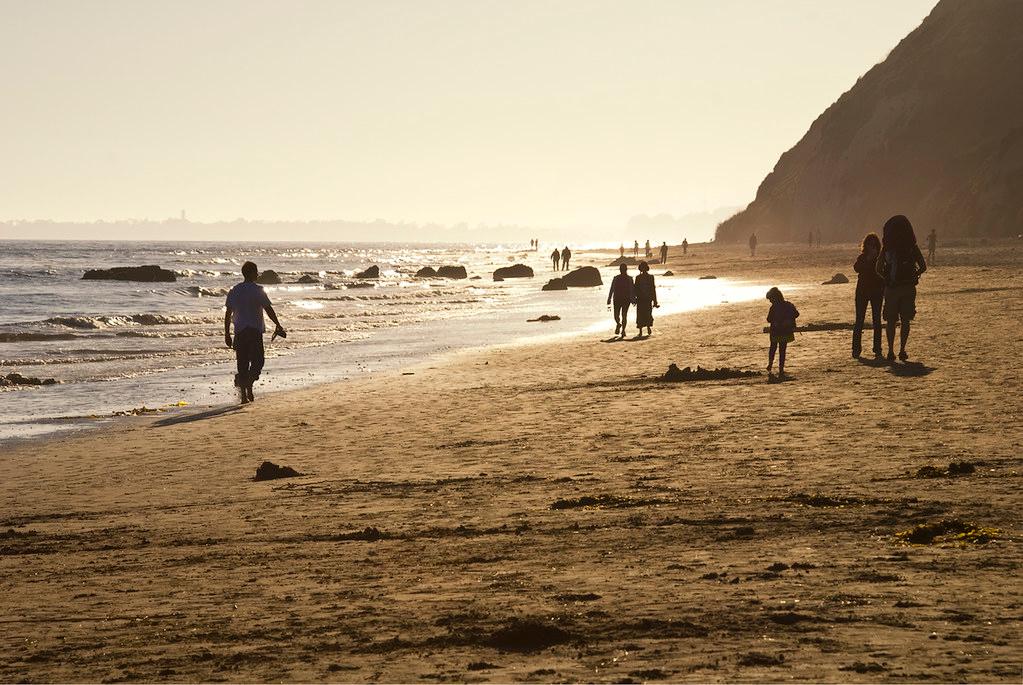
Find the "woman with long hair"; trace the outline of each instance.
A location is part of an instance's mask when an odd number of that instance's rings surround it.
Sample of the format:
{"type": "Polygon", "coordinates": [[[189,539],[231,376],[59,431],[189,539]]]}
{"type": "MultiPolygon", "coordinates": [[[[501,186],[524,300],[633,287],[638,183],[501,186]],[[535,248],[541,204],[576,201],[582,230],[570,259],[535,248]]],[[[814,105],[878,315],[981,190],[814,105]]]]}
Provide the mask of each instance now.
{"type": "Polygon", "coordinates": [[[639,329],[639,336],[643,334],[643,327],[647,328],[648,336],[652,334],[653,317],[652,312],[652,307],[658,307],[655,283],[653,275],[649,273],[649,264],[645,261],[641,261],[638,266],[640,273],[635,279],[636,324],[639,329]]]}
{"type": "Polygon", "coordinates": [[[920,275],[926,271],[926,263],[918,245],[912,225],[905,215],[895,215],[886,222],[883,229],[881,251],[876,263],[876,273],[884,282],[884,304],[883,309],[888,345],[888,362],[895,362],[894,341],[896,322],[901,323],[899,360],[906,361],[908,357],[906,349],[912,321],[915,317],[916,288],[920,275]]]}
{"type": "Polygon", "coordinates": [[[860,358],[862,333],[868,304],[871,310],[873,333],[873,352],[876,358],[882,358],[882,328],[881,311],[884,289],[884,282],[876,272],[877,259],[881,251],[881,240],[875,232],[866,234],[861,244],[861,251],[854,264],[853,268],[858,275],[855,294],[855,321],[852,342],[852,358],[860,358]]]}

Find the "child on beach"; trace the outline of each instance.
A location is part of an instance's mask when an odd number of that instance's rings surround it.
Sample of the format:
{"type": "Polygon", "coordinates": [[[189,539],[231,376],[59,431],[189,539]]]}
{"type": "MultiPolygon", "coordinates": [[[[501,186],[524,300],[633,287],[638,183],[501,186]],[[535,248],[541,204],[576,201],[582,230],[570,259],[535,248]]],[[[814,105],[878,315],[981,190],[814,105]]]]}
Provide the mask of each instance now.
{"type": "Polygon", "coordinates": [[[778,373],[779,377],[783,376],[786,356],[786,348],[788,343],[794,341],[794,333],[799,312],[793,304],[785,300],[780,290],[776,287],[772,287],[766,294],[766,299],[772,303],[767,317],[770,327],[770,338],[769,361],[767,368],[770,377],[777,349],[779,362],[778,373]]]}

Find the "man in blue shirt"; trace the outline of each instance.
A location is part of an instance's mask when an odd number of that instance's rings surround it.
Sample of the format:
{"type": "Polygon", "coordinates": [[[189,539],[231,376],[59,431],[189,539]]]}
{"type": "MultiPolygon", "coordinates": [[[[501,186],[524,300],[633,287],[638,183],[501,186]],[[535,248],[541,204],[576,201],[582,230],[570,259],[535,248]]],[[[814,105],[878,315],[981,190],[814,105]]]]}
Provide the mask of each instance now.
{"type": "Polygon", "coordinates": [[[259,271],[253,262],[245,262],[242,267],[244,282],[235,285],[227,295],[224,324],[226,346],[235,350],[237,363],[236,385],[242,404],[254,401],[253,384],[259,378],[265,359],[263,340],[265,329],[263,311],[277,327],[274,335],[286,336],[267,295],[262,287],[256,283],[259,271]],[[232,342],[231,329],[233,322],[235,335],[232,342]]]}

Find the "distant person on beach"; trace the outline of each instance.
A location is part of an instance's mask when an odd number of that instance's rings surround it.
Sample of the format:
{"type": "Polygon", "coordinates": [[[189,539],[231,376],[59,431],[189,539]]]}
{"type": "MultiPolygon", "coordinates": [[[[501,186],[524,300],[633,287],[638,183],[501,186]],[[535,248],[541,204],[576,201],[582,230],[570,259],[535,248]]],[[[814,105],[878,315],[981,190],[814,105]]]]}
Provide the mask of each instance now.
{"type": "Polygon", "coordinates": [[[237,367],[234,384],[237,388],[242,404],[254,401],[253,384],[260,376],[265,360],[263,337],[265,330],[263,311],[276,326],[275,335],[286,336],[263,286],[257,285],[258,270],[255,263],[248,261],[242,265],[243,282],[234,286],[227,295],[224,324],[226,346],[235,350],[237,367]],[[234,328],[234,338],[232,342],[231,328],[233,322],[234,328]]]}
{"type": "Polygon", "coordinates": [[[556,247],[551,254],[551,257],[554,271],[558,271],[559,269],[560,260],[561,256],[559,250],[556,247]]]}
{"type": "Polygon", "coordinates": [[[639,336],[643,334],[643,328],[646,327],[648,336],[652,334],[652,325],[653,321],[652,308],[658,306],[654,276],[649,273],[649,264],[643,260],[638,266],[640,273],[634,280],[634,297],[636,305],[636,324],[639,329],[639,336]]]}
{"type": "Polygon", "coordinates": [[[866,235],[861,244],[861,252],[852,266],[858,275],[855,294],[855,320],[852,343],[852,357],[858,359],[861,355],[861,339],[868,303],[871,310],[873,333],[873,352],[876,358],[882,358],[882,323],[881,312],[884,290],[884,280],[876,273],[876,262],[881,250],[881,241],[876,233],[871,232],[866,235]]]}
{"type": "Polygon", "coordinates": [[[748,244],[749,244],[750,253],[751,257],[755,256],[758,240],[756,234],[752,233],[749,238],[748,244]]]}
{"type": "Polygon", "coordinates": [[[624,259],[625,250],[623,242],[620,246],[620,258],[624,259]]]}
{"type": "Polygon", "coordinates": [[[633,250],[635,259],[636,258],[638,258],[639,246],[638,240],[634,240],[634,246],[633,250]]]}
{"type": "Polygon", "coordinates": [[[652,255],[651,245],[649,240],[645,240],[645,257],[649,259],[652,255]]]}
{"type": "Polygon", "coordinates": [[[820,229],[817,229],[816,236],[816,247],[820,249],[822,242],[822,233],[820,229]]]}
{"type": "Polygon", "coordinates": [[[667,260],[668,252],[668,247],[665,240],[660,248],[660,261],[661,265],[666,264],[667,260]]]}
{"type": "Polygon", "coordinates": [[[561,252],[562,270],[569,270],[569,264],[572,254],[568,246],[565,246],[561,252]]]}
{"type": "Polygon", "coordinates": [[[812,230],[809,233],[808,244],[810,248],[813,248],[814,244],[814,234],[812,230]]]}
{"type": "Polygon", "coordinates": [[[932,265],[935,263],[935,255],[937,239],[936,234],[936,230],[932,229],[928,235],[927,243],[928,247],[928,255],[927,262],[932,265]]]}
{"type": "Polygon", "coordinates": [[[620,273],[613,278],[607,300],[609,306],[613,305],[614,318],[616,325],[615,333],[624,338],[626,331],[628,310],[634,298],[634,283],[632,277],[627,274],[628,268],[627,264],[620,264],[620,273]]]}
{"type": "Polygon", "coordinates": [[[884,298],[883,313],[886,324],[888,348],[887,360],[894,363],[895,355],[893,350],[896,323],[901,321],[899,360],[907,361],[906,345],[910,334],[911,322],[915,317],[916,287],[920,277],[926,270],[926,263],[920,250],[910,221],[903,215],[896,215],[887,221],[883,229],[881,251],[876,264],[876,272],[884,282],[884,298]]]}
{"type": "Polygon", "coordinates": [[[687,255],[688,247],[688,242],[686,238],[684,238],[682,242],[683,254],[685,256],[687,255]]]}
{"type": "Polygon", "coordinates": [[[778,368],[778,377],[784,376],[784,369],[786,358],[787,343],[794,341],[794,334],[799,313],[793,304],[785,300],[780,290],[776,287],[772,287],[767,293],[766,297],[771,303],[767,319],[770,325],[770,338],[769,359],[767,370],[770,377],[777,349],[779,363],[778,368]]]}

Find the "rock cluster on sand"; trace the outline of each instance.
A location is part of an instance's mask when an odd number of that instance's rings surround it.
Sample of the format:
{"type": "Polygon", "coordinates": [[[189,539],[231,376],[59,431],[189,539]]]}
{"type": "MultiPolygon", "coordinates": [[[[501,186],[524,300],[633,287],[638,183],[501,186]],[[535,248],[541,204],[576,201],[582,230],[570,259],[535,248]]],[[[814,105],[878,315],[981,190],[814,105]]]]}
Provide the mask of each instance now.
{"type": "Polygon", "coordinates": [[[282,280],[275,270],[265,270],[257,275],[256,283],[264,285],[277,285],[282,283],[282,280]]]}
{"type": "Polygon", "coordinates": [[[116,267],[109,269],[101,269],[87,270],[81,280],[108,280],[150,282],[176,282],[176,272],[164,269],[156,265],[146,265],[134,267],[116,267]]]}
{"type": "Polygon", "coordinates": [[[437,275],[442,278],[457,279],[463,279],[467,278],[467,272],[464,266],[458,265],[453,266],[441,266],[437,271],[437,275]]]}
{"type": "Polygon", "coordinates": [[[822,283],[822,285],[836,284],[840,284],[849,283],[848,277],[841,273],[835,273],[831,279],[822,283]]]}
{"type": "Polygon", "coordinates": [[[520,264],[516,264],[508,267],[501,267],[494,271],[493,275],[494,281],[500,281],[509,278],[532,278],[534,275],[533,269],[526,265],[520,264]]]}
{"type": "Polygon", "coordinates": [[[278,465],[268,461],[264,461],[257,469],[253,481],[261,481],[284,478],[297,477],[304,475],[290,467],[278,465]]]}
{"type": "Polygon", "coordinates": [[[972,474],[976,471],[973,463],[966,461],[954,461],[949,464],[948,469],[941,469],[932,465],[927,465],[919,469],[915,474],[917,478],[930,478],[953,477],[972,474]]]}
{"type": "Polygon", "coordinates": [[[561,278],[568,287],[593,287],[603,285],[599,270],[595,267],[591,266],[586,266],[575,269],[561,278]]]}
{"type": "Polygon", "coordinates": [[[313,284],[320,283],[320,280],[316,277],[309,274],[305,274],[297,280],[297,283],[304,284],[313,284]]]}
{"type": "Polygon", "coordinates": [[[638,264],[640,260],[634,257],[619,257],[612,261],[608,266],[613,267],[619,266],[623,264],[631,266],[639,265],[638,264]]]}
{"type": "Polygon", "coordinates": [[[52,378],[46,378],[26,377],[16,372],[5,375],[0,375],[0,387],[19,386],[41,386],[58,384],[56,380],[52,378]]]}
{"type": "Polygon", "coordinates": [[[725,367],[713,369],[704,369],[698,365],[694,371],[688,366],[682,369],[672,362],[662,378],[663,381],[676,382],[711,380],[724,380],[759,376],[761,372],[735,369],[725,367]]]}
{"type": "Polygon", "coordinates": [[[416,272],[415,277],[420,278],[435,278],[438,274],[436,270],[431,267],[427,266],[420,269],[416,272]]]}
{"type": "Polygon", "coordinates": [[[567,290],[568,287],[563,278],[554,278],[542,287],[542,291],[560,291],[567,290]]]}
{"type": "Polygon", "coordinates": [[[540,322],[559,321],[561,316],[553,315],[548,315],[544,314],[537,318],[527,320],[527,322],[540,322]]]}
{"type": "Polygon", "coordinates": [[[378,279],[380,275],[380,271],[378,265],[372,265],[364,271],[355,274],[355,278],[364,279],[378,279]]]}

